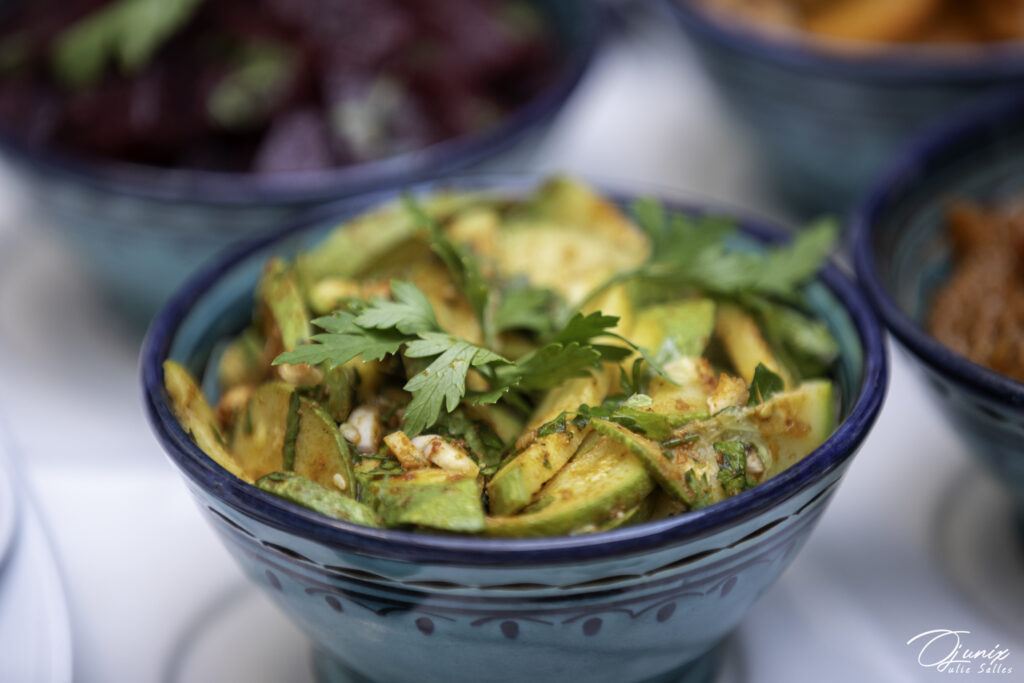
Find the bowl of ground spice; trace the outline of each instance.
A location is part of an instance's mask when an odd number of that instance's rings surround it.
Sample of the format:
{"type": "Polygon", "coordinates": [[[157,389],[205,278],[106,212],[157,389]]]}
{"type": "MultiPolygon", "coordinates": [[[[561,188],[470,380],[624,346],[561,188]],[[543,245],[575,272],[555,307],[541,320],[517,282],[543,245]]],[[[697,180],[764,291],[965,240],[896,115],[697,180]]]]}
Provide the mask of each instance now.
{"type": "Polygon", "coordinates": [[[1024,520],[1024,98],[1018,96],[977,102],[924,132],[906,147],[858,207],[852,219],[855,261],[858,277],[885,326],[921,367],[942,411],[975,454],[1012,494],[1019,519],[1024,520]]]}

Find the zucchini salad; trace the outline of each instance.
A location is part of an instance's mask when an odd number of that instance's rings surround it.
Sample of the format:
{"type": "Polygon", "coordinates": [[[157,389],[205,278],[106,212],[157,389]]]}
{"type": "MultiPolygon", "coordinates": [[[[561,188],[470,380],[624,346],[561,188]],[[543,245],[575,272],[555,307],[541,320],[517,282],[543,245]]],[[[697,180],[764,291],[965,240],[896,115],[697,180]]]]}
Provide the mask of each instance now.
{"type": "Polygon", "coordinates": [[[639,200],[626,210],[572,178],[553,178],[527,196],[447,192],[396,201],[345,222],[309,251],[267,262],[255,290],[252,324],[224,344],[206,368],[217,396],[205,396],[196,377],[173,360],[164,364],[164,381],[176,417],[201,450],[227,471],[262,490],[329,517],[369,526],[499,537],[535,537],[599,532],[701,509],[758,485],[797,462],[821,444],[835,428],[838,409],[829,376],[839,351],[827,327],[810,313],[801,291],[823,264],[836,236],[831,223],[807,227],[788,245],[745,250],[729,220],[666,211],[657,201],[639,200]]]}

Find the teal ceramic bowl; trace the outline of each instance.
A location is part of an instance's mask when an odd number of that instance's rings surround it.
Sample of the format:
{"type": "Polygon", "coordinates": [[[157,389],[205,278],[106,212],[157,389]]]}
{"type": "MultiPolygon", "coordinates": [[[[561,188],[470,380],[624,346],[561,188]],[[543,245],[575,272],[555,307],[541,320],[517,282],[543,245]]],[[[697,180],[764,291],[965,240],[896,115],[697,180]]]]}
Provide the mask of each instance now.
{"type": "Polygon", "coordinates": [[[900,146],[925,123],[969,99],[993,91],[1011,91],[1024,85],[1024,46],[997,43],[976,49],[909,47],[889,47],[867,56],[823,50],[801,41],[775,37],[739,21],[711,15],[692,0],[667,0],[702,64],[737,122],[749,132],[763,161],[764,175],[795,210],[806,213],[844,211],[850,208],[900,146]]]}
{"type": "Polygon", "coordinates": [[[552,3],[535,2],[550,21],[561,53],[557,70],[544,90],[487,129],[388,158],[329,170],[265,175],[173,169],[70,157],[27,145],[10,135],[0,135],[0,155],[13,171],[37,223],[53,228],[85,265],[116,306],[135,321],[147,322],[162,303],[201,263],[235,242],[252,237],[314,207],[360,193],[393,187],[476,164],[540,134],[546,124],[553,120],[584,74],[598,46],[603,22],[601,9],[586,0],[562,0],[552,3]]]}
{"type": "MultiPolygon", "coordinates": [[[[162,362],[171,357],[200,375],[218,342],[244,327],[250,315],[252,290],[263,262],[270,254],[287,253],[314,242],[341,219],[396,195],[377,195],[323,211],[305,221],[236,249],[191,278],[152,323],[142,351],[144,398],[152,428],[208,519],[243,569],[313,641],[321,681],[563,682],[569,677],[594,683],[708,680],[714,671],[714,649],[794,558],[819,519],[878,414],[887,384],[887,364],[881,331],[868,306],[851,282],[830,265],[807,290],[813,305],[840,342],[843,351],[836,378],[842,403],[840,427],[820,448],[780,476],[726,501],[683,516],[592,535],[512,540],[445,536],[363,527],[325,518],[269,495],[230,476],[200,451],[172,416],[162,384],[162,362]]],[[[748,246],[782,238],[780,231],[740,218],[748,246]]],[[[458,188],[524,192],[535,183],[459,182],[458,188]]],[[[704,213],[707,208],[675,206],[681,210],[704,213]]]]}
{"type": "Polygon", "coordinates": [[[951,245],[947,238],[945,215],[950,200],[959,197],[991,204],[1024,196],[1024,100],[1018,96],[1010,99],[1000,98],[973,105],[927,131],[906,148],[865,199],[854,215],[852,229],[857,275],[882,321],[921,368],[940,409],[980,462],[996,476],[1013,496],[1024,533],[1024,385],[979,365],[951,351],[927,333],[923,325],[934,295],[951,273],[951,245]]]}

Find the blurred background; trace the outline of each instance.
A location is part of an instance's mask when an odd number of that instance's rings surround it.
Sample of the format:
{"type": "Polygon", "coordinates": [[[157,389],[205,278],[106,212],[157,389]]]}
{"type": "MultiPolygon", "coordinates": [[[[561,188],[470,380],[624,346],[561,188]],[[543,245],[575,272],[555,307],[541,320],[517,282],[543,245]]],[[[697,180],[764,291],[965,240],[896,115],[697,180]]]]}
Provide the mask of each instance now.
{"type": "MultiPolygon", "coordinates": [[[[704,201],[767,217],[793,229],[824,213],[853,226],[894,189],[893,174],[912,165],[917,177],[933,173],[905,144],[931,125],[950,126],[1019,91],[1024,80],[1024,2],[1013,0],[605,0],[391,0],[67,0],[0,3],[0,529],[0,681],[121,681],[312,680],[307,642],[243,577],[199,515],[146,425],[138,390],[137,351],[146,324],[169,294],[210,256],[321,205],[365,192],[453,174],[569,172],[612,188],[704,201]]],[[[968,629],[973,646],[1009,648],[1013,668],[1024,671],[1024,561],[1010,490],[984,468],[939,405],[909,355],[896,347],[888,405],[814,538],[728,643],[717,681],[917,681],[939,674],[920,665],[908,639],[933,628],[968,629]]],[[[958,195],[989,202],[1020,195],[1024,174],[1013,153],[999,155],[1000,178],[955,185],[958,195]]],[[[1017,135],[1004,121],[955,176],[976,178],[1017,135]]],[[[894,234],[923,200],[915,199],[885,219],[894,234]]],[[[928,226],[944,226],[943,207],[928,210],[928,226]]],[[[955,186],[944,180],[926,190],[933,200],[955,186]]],[[[944,241],[937,270],[949,274],[949,245],[944,241]]],[[[1013,432],[1007,450],[1019,453],[1023,432],[1013,432]]],[[[921,243],[901,263],[914,263],[921,243]]]]}

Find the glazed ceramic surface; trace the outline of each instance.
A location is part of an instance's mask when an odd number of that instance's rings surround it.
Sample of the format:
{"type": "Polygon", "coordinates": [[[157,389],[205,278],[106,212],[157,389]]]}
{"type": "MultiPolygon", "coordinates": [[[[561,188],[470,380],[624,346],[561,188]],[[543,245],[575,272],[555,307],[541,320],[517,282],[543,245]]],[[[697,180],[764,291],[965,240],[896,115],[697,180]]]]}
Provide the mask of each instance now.
{"type": "Polygon", "coordinates": [[[545,90],[486,130],[444,141],[423,149],[362,164],[323,171],[267,175],[218,173],[69,158],[53,152],[31,148],[8,136],[0,136],[0,152],[15,172],[36,221],[56,229],[110,294],[113,302],[135,319],[145,322],[194,269],[227,246],[271,228],[309,208],[358,193],[395,186],[473,164],[493,156],[539,132],[556,115],[582,77],[597,47],[602,21],[600,9],[586,0],[564,0],[536,3],[551,20],[563,55],[560,71],[545,90]]]}
{"type": "MultiPolygon", "coordinates": [[[[802,462],[761,486],[708,508],[679,517],[594,535],[540,539],[503,540],[430,535],[362,527],[327,519],[259,491],[224,472],[198,450],[171,415],[162,387],[161,363],[170,356],[200,374],[220,341],[243,327],[250,316],[252,290],[265,257],[310,244],[345,216],[389,197],[379,195],[331,210],[269,238],[247,244],[196,275],[173,299],[153,323],[143,351],[143,377],[147,407],[154,430],[205,514],[252,581],[261,586],[320,648],[319,671],[326,680],[424,681],[564,681],[568,675],[609,683],[649,680],[704,680],[714,669],[709,653],[793,559],[824,510],[851,458],[873,423],[886,389],[887,368],[880,330],[854,287],[831,266],[807,291],[814,308],[827,322],[844,351],[837,376],[843,420],[835,435],[802,462]]],[[[778,239],[779,233],[744,220],[745,245],[778,239]]]]}
{"type": "Polygon", "coordinates": [[[797,210],[806,212],[839,211],[849,208],[884,166],[896,149],[925,123],[973,97],[995,90],[1011,91],[1024,85],[1024,49],[1001,46],[974,52],[915,48],[887,49],[873,56],[832,53],[768,35],[734,21],[710,17],[691,0],[668,0],[701,61],[736,119],[751,132],[762,158],[765,173],[797,210]]]}
{"type": "Polygon", "coordinates": [[[951,199],[964,198],[985,203],[1019,201],[1024,197],[1024,98],[992,100],[973,105],[928,131],[908,146],[859,208],[853,221],[857,274],[884,323],[919,364],[931,384],[937,404],[974,453],[1013,494],[1020,513],[1024,515],[1024,385],[974,363],[943,346],[926,332],[924,324],[933,296],[951,273],[951,246],[946,233],[945,212],[951,199]]]}

